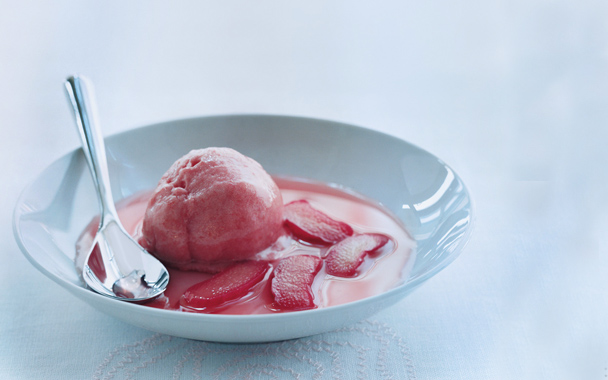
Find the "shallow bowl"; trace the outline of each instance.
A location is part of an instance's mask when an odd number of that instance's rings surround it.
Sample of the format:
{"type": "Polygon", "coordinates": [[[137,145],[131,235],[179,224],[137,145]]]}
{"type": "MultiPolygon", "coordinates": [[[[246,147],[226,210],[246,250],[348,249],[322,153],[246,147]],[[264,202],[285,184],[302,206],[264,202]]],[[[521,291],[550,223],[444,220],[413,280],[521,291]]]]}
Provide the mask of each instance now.
{"type": "Polygon", "coordinates": [[[303,178],[341,185],[378,201],[402,221],[417,243],[416,258],[408,278],[393,289],[382,294],[342,305],[312,310],[266,315],[223,315],[187,313],[157,309],[110,299],[86,289],[74,267],[75,241],[99,209],[84,157],[79,148],[54,162],[21,194],[14,213],[14,232],[21,249],[30,262],[45,275],[79,298],[101,311],[130,324],[161,333],[193,339],[222,342],[265,342],[296,338],[329,331],[364,319],[399,301],[454,260],[462,250],[470,235],[472,224],[472,205],[468,191],[458,175],[437,157],[407,142],[388,135],[360,127],[324,120],[297,117],[258,115],[226,115],[178,120],[139,128],[108,137],[106,143],[113,194],[116,200],[154,187],[166,169],[178,158],[190,150],[210,146],[225,146],[233,148],[257,160],[272,175],[303,178]]]}

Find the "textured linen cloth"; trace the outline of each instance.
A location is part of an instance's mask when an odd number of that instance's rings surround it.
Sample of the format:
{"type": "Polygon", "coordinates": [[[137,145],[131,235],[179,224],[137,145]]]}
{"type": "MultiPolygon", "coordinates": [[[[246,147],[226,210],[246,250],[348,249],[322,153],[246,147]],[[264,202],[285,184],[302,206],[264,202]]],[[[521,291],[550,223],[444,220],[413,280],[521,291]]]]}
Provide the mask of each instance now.
{"type": "Polygon", "coordinates": [[[295,3],[268,0],[223,2],[191,1],[18,1],[0,0],[0,171],[2,178],[0,204],[0,379],[144,379],[283,378],[308,379],[605,379],[608,375],[608,257],[607,253],[608,135],[608,3],[599,1],[421,2],[314,1],[295,3]],[[440,157],[462,177],[473,197],[476,214],[473,238],[456,261],[399,303],[365,321],[334,332],[287,342],[250,345],[231,345],[192,341],[152,333],[115,320],[80,302],[35,269],[20,252],[11,233],[12,211],[21,190],[52,161],[79,146],[61,83],[73,73],[85,74],[95,82],[101,121],[106,135],[154,122],[193,116],[234,113],[262,113],[309,116],[346,122],[385,132],[413,143],[440,157]]]}

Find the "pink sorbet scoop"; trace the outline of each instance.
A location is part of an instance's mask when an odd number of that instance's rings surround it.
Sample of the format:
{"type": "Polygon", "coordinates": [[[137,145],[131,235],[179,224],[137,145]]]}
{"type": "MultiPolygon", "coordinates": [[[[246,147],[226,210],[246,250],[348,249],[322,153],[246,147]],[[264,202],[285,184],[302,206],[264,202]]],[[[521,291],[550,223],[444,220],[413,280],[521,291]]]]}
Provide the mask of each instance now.
{"type": "Polygon", "coordinates": [[[140,244],[166,264],[181,269],[215,273],[234,261],[246,259],[265,249],[275,242],[282,232],[283,201],[277,185],[259,163],[230,148],[207,148],[192,151],[175,162],[162,177],[149,202],[144,218],[140,244]]]}

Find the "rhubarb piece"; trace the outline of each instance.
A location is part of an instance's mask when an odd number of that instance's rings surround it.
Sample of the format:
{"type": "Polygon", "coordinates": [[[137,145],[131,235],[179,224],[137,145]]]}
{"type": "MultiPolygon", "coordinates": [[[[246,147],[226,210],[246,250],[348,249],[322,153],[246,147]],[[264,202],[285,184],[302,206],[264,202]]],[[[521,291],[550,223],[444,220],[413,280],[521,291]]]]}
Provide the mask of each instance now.
{"type": "Polygon", "coordinates": [[[297,238],[307,242],[325,245],[334,244],[353,234],[353,228],[346,223],[334,220],[322,212],[315,209],[305,200],[298,200],[290,203],[284,206],[284,212],[285,224],[294,235],[297,238]]]}
{"type": "Polygon", "coordinates": [[[390,240],[387,236],[379,234],[361,234],[349,237],[340,242],[329,249],[326,258],[326,269],[328,274],[341,277],[349,277],[354,275],[356,270],[363,261],[365,255],[377,250],[386,244],[390,240]]]}
{"type": "Polygon", "coordinates": [[[274,271],[274,276],[272,280],[271,289],[273,295],[276,303],[279,307],[286,309],[297,310],[310,309],[315,307],[311,286],[316,275],[322,267],[322,261],[319,257],[307,255],[297,255],[288,257],[281,260],[274,271]]]}
{"type": "Polygon", "coordinates": [[[245,295],[253,286],[262,281],[270,266],[268,262],[262,261],[243,261],[231,265],[219,273],[206,280],[192,286],[181,296],[180,303],[183,307],[202,308],[219,305],[227,301],[239,298],[245,295]]]}

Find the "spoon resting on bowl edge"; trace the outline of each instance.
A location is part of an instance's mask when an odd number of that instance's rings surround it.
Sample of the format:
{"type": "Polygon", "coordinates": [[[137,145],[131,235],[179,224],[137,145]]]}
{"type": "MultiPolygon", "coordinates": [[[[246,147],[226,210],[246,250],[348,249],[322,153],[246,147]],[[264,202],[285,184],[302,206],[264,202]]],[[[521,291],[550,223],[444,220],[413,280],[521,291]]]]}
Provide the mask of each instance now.
{"type": "Polygon", "coordinates": [[[119,219],[112,197],[103,137],[97,125],[96,111],[90,82],[82,76],[71,76],[64,82],[69,101],[72,107],[82,143],[82,147],[92,176],[100,207],[100,222],[94,241],[85,261],[82,273],[83,279],[92,290],[107,297],[132,302],[143,302],[154,298],[164,293],[169,281],[169,273],[162,263],[144,249],[126,232],[119,219]]]}

